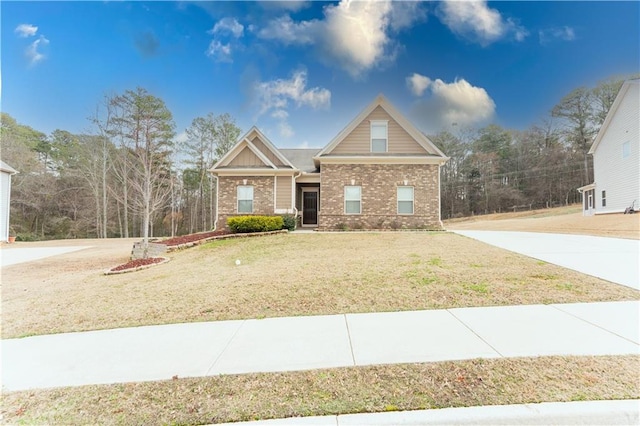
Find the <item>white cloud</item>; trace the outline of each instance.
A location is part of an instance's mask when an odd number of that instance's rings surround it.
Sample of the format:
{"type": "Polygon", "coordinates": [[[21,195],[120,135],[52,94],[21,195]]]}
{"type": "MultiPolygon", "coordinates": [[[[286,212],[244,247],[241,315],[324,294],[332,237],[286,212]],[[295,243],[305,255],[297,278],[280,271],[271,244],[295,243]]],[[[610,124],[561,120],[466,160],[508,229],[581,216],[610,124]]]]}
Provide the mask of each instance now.
{"type": "Polygon", "coordinates": [[[44,37],[45,36],[41,36],[29,45],[26,50],[25,54],[29,61],[29,64],[33,66],[45,59],[45,56],[40,50],[49,44],[49,40],[44,37]]]}
{"type": "Polygon", "coordinates": [[[231,35],[236,38],[242,37],[244,30],[244,26],[238,22],[235,18],[229,17],[225,17],[217,22],[209,33],[214,35],[219,34],[227,35],[231,35]]]}
{"type": "Polygon", "coordinates": [[[290,101],[296,104],[297,107],[308,106],[314,109],[328,108],[330,106],[331,92],[327,89],[316,87],[307,89],[307,75],[306,71],[296,71],[289,80],[281,79],[256,83],[255,90],[258,100],[261,115],[273,109],[278,110],[284,110],[288,106],[290,101]]]}
{"type": "Polygon", "coordinates": [[[510,18],[505,20],[499,12],[495,9],[489,8],[486,0],[458,1],[460,0],[445,0],[440,3],[438,10],[438,15],[441,21],[453,32],[458,35],[469,39],[485,46],[510,35],[517,41],[522,41],[528,34],[527,30],[518,24],[510,18]]]}
{"type": "Polygon", "coordinates": [[[431,83],[431,79],[425,76],[421,75],[417,73],[413,73],[412,75],[406,78],[407,85],[412,93],[416,96],[421,96],[431,83]]]}
{"type": "Polygon", "coordinates": [[[210,57],[219,62],[234,62],[231,56],[232,52],[231,44],[224,44],[217,40],[212,40],[205,54],[210,57]]]}
{"type": "Polygon", "coordinates": [[[286,45],[295,44],[312,44],[314,41],[315,33],[319,27],[319,21],[315,20],[309,21],[294,22],[290,16],[286,15],[270,21],[266,26],[258,31],[258,37],[268,40],[276,40],[286,45]]]}
{"type": "Polygon", "coordinates": [[[295,22],[288,14],[271,21],[257,33],[260,38],[271,40],[277,40],[286,45],[316,45],[326,63],[342,67],[355,78],[370,69],[393,59],[397,45],[392,38],[393,33],[409,27],[426,16],[421,4],[414,2],[394,2],[390,0],[368,1],[359,1],[341,0],[340,3],[327,5],[324,9],[324,19],[295,22]]]}
{"type": "Polygon", "coordinates": [[[19,24],[14,31],[20,37],[26,38],[27,37],[35,36],[38,30],[38,27],[30,24],[19,24]]]}
{"type": "MultiPolygon", "coordinates": [[[[450,83],[446,83],[440,79],[432,80],[420,75],[429,81],[426,88],[430,91],[430,95],[422,99],[416,104],[413,113],[417,121],[430,131],[435,132],[453,125],[464,126],[473,126],[487,123],[494,117],[496,105],[484,88],[474,86],[462,78],[450,83]]],[[[427,80],[419,80],[423,82],[427,80]]]]}
{"type": "Polygon", "coordinates": [[[550,28],[539,31],[539,40],[541,44],[546,44],[554,40],[571,41],[575,40],[576,36],[575,31],[572,27],[566,26],[556,28],[550,28]]]}
{"type": "Polygon", "coordinates": [[[294,135],[293,129],[288,122],[289,115],[287,108],[292,104],[299,108],[302,107],[309,107],[313,109],[325,109],[330,106],[331,92],[324,88],[315,87],[313,88],[307,88],[307,75],[306,71],[302,70],[293,73],[290,79],[279,79],[263,82],[257,81],[254,86],[255,101],[259,110],[258,114],[261,115],[270,112],[270,116],[278,121],[278,130],[281,136],[288,139],[294,135]]]}
{"type": "Polygon", "coordinates": [[[187,134],[186,131],[182,131],[175,136],[175,142],[180,143],[188,142],[189,138],[187,134]]]}

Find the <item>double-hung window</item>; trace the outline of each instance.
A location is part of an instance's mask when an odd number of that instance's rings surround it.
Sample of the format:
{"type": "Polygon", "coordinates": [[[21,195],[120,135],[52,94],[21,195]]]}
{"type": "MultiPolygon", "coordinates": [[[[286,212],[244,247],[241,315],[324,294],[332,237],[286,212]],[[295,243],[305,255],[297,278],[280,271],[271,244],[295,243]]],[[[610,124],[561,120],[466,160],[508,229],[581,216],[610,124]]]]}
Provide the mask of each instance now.
{"type": "Polygon", "coordinates": [[[397,199],[398,209],[397,207],[398,214],[405,214],[409,215],[414,213],[414,188],[411,186],[397,186],[397,199]]]}
{"type": "Polygon", "coordinates": [[[345,186],[344,194],[345,202],[345,214],[361,214],[361,186],[345,186]]]}
{"type": "Polygon", "coordinates": [[[253,213],[253,203],[254,195],[253,186],[249,185],[241,185],[237,187],[237,213],[253,213]]]}
{"type": "Polygon", "coordinates": [[[381,121],[371,121],[370,131],[371,137],[371,153],[382,153],[387,152],[388,144],[388,121],[381,121]]]}

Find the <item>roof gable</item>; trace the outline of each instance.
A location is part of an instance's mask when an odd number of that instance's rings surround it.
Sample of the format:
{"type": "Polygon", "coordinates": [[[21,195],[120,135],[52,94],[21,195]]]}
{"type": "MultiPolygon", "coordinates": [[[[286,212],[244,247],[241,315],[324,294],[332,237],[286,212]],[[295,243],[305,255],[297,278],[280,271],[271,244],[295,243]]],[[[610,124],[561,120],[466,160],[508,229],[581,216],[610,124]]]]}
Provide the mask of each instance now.
{"type": "Polygon", "coordinates": [[[398,111],[393,107],[383,95],[380,95],[370,104],[343,129],[331,142],[316,155],[317,158],[331,154],[345,139],[373,113],[380,108],[405,132],[424,150],[425,155],[447,158],[425,135],[416,128],[398,111]]]}
{"type": "Polygon", "coordinates": [[[605,135],[612,121],[624,99],[627,94],[631,92],[631,96],[634,92],[633,88],[635,88],[636,96],[638,96],[638,90],[640,87],[640,79],[626,80],[621,87],[605,119],[596,136],[588,153],[590,154],[594,154],[605,135]]]}
{"type": "Polygon", "coordinates": [[[210,169],[214,170],[229,166],[242,167],[240,160],[234,161],[241,154],[248,159],[250,158],[245,150],[248,149],[268,168],[276,169],[284,167],[293,169],[294,167],[257,127],[253,126],[246,134],[242,136],[236,144],[210,169]],[[257,139],[259,147],[251,141],[257,139]],[[269,158],[273,158],[275,162],[269,158]]]}

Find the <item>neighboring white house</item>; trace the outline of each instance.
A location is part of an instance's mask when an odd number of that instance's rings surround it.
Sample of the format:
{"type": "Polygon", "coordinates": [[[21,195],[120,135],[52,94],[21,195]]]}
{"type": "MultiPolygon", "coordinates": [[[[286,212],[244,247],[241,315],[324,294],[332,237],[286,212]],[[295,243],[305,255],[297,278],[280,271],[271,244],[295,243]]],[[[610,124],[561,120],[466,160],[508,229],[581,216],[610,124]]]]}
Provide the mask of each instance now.
{"type": "Polygon", "coordinates": [[[602,126],[593,143],[589,153],[593,155],[594,169],[594,182],[578,189],[583,195],[583,210],[585,215],[623,212],[634,203],[635,210],[640,209],[640,79],[633,79],[625,82],[622,86],[604,121],[602,126]]]}
{"type": "Polygon", "coordinates": [[[9,232],[10,206],[11,180],[11,176],[17,173],[17,171],[2,161],[0,159],[0,241],[5,242],[8,240],[9,232]]]}

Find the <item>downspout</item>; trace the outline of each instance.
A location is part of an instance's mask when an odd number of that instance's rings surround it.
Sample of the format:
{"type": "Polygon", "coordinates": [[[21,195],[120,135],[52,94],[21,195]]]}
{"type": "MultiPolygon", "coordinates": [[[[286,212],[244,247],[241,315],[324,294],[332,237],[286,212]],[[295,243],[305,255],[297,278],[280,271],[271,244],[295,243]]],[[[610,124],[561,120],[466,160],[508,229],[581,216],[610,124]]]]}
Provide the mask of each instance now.
{"type": "Polygon", "coordinates": [[[216,187],[215,208],[215,217],[213,231],[217,230],[218,217],[219,211],[218,207],[219,193],[219,180],[218,176],[212,173],[212,176],[215,178],[216,182],[216,187]]]}
{"type": "Polygon", "coordinates": [[[297,178],[301,176],[303,172],[298,170],[298,174],[293,176],[292,195],[292,199],[293,203],[292,205],[294,213],[294,217],[296,218],[296,225],[297,223],[297,219],[299,211],[298,210],[296,206],[297,186],[297,178]]]}

